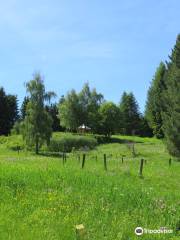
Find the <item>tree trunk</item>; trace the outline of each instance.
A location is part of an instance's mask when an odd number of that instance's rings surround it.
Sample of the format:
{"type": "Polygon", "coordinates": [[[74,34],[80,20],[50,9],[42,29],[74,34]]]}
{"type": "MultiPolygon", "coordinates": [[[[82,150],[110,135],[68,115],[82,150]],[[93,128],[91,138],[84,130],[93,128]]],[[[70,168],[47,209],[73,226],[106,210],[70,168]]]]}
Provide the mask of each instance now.
{"type": "Polygon", "coordinates": [[[37,155],[39,152],[39,139],[40,138],[36,137],[36,142],[35,151],[37,155]]]}

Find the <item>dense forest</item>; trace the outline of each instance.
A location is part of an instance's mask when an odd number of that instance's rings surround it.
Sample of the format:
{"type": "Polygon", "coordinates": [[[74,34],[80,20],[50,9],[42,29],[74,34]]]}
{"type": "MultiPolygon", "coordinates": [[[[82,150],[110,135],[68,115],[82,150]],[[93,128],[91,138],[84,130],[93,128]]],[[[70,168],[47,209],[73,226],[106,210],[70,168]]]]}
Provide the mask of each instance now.
{"type": "Polygon", "coordinates": [[[18,105],[18,100],[17,96],[6,94],[5,90],[1,86],[0,91],[0,135],[7,135],[11,133],[22,134],[27,144],[30,145],[36,144],[36,152],[43,141],[49,143],[53,131],[67,131],[76,132],[79,126],[84,124],[90,128],[92,133],[98,134],[102,134],[109,137],[113,134],[118,133],[125,135],[133,135],[164,138],[166,143],[167,148],[170,154],[180,157],[180,64],[180,35],[178,35],[176,43],[167,62],[161,62],[156,71],[147,95],[147,99],[144,114],[140,113],[138,104],[133,93],[123,93],[118,104],[105,100],[103,94],[97,92],[95,88],[91,89],[88,83],[85,83],[81,91],[77,93],[74,89],[63,95],[57,103],[51,103],[51,99],[57,96],[54,92],[46,92],[43,80],[39,73],[35,73],[32,80],[26,84],[27,96],[24,97],[24,101],[19,109],[18,105]]]}

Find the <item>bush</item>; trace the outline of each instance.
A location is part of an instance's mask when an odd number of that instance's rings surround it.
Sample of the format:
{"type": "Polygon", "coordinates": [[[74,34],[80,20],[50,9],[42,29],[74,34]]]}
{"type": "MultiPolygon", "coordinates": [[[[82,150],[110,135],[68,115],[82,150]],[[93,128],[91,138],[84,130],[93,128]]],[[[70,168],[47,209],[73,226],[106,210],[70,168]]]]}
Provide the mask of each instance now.
{"type": "Polygon", "coordinates": [[[22,138],[22,136],[20,135],[13,135],[15,136],[11,135],[13,136],[1,136],[0,139],[0,144],[2,144],[6,146],[8,148],[15,151],[24,149],[24,144],[22,138]]]}
{"type": "Polygon", "coordinates": [[[19,135],[21,133],[22,123],[23,122],[17,121],[16,121],[12,129],[11,130],[11,134],[14,135],[19,135]]]}
{"type": "Polygon", "coordinates": [[[73,148],[73,150],[78,150],[85,147],[91,149],[92,149],[97,145],[97,141],[96,139],[92,137],[82,136],[76,136],[70,135],[72,136],[64,136],[60,138],[52,138],[50,144],[48,148],[49,151],[56,152],[71,152],[73,148]]]}
{"type": "Polygon", "coordinates": [[[0,144],[4,144],[8,141],[8,137],[4,136],[0,136],[0,144]]]}
{"type": "Polygon", "coordinates": [[[95,135],[96,141],[97,139],[98,144],[102,144],[111,143],[112,138],[110,137],[109,137],[102,135],[95,135]]]}

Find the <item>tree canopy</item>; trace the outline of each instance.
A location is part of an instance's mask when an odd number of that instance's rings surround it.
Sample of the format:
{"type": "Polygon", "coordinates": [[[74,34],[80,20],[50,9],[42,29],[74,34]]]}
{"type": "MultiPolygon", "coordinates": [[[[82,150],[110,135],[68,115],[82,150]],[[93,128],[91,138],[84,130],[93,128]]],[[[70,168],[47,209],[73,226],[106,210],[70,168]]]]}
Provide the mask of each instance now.
{"type": "Polygon", "coordinates": [[[120,109],[122,120],[121,131],[125,134],[129,135],[136,134],[138,135],[141,122],[141,116],[139,111],[139,107],[134,95],[133,94],[132,92],[128,94],[129,93],[124,92],[121,99],[120,104],[120,109]]]}
{"type": "Polygon", "coordinates": [[[120,111],[118,107],[112,102],[104,102],[100,107],[99,111],[100,115],[100,132],[106,135],[106,136],[110,136],[119,130],[118,127],[119,124],[118,124],[120,117],[120,111]]]}
{"type": "Polygon", "coordinates": [[[166,85],[166,87],[163,93],[163,105],[164,107],[162,117],[163,115],[163,129],[165,136],[168,152],[174,156],[179,157],[180,157],[180,35],[178,35],[174,48],[170,57],[170,61],[167,64],[166,85]]]}
{"type": "Polygon", "coordinates": [[[153,130],[153,134],[158,138],[162,138],[164,137],[163,128],[162,112],[163,110],[163,92],[165,89],[165,83],[166,67],[164,63],[162,62],[161,62],[157,69],[157,70],[153,79],[150,87],[148,91],[145,114],[146,118],[148,121],[149,125],[153,130]]]}
{"type": "Polygon", "coordinates": [[[72,131],[76,131],[79,126],[83,124],[87,125],[87,126],[91,127],[92,130],[96,132],[98,128],[99,114],[98,110],[100,106],[103,101],[103,95],[99,93],[96,92],[96,89],[91,90],[88,83],[86,83],[83,87],[81,91],[77,94],[75,90],[72,90],[69,92],[67,94],[59,104],[59,117],[61,120],[61,125],[67,129],[71,130],[72,131]]]}
{"type": "Polygon", "coordinates": [[[33,80],[29,81],[26,85],[26,89],[28,94],[29,94],[29,101],[27,105],[25,118],[22,124],[22,129],[23,137],[28,147],[34,147],[35,145],[35,152],[38,153],[39,151],[40,146],[45,142],[49,145],[51,135],[52,133],[52,119],[48,112],[45,109],[45,102],[50,100],[54,95],[54,93],[52,92],[47,92],[46,93],[44,84],[42,78],[40,74],[36,73],[33,80]]]}
{"type": "Polygon", "coordinates": [[[14,95],[7,95],[2,87],[1,89],[0,87],[0,135],[8,135],[10,132],[14,124],[18,118],[19,117],[18,112],[18,108],[17,97],[14,95]]]}

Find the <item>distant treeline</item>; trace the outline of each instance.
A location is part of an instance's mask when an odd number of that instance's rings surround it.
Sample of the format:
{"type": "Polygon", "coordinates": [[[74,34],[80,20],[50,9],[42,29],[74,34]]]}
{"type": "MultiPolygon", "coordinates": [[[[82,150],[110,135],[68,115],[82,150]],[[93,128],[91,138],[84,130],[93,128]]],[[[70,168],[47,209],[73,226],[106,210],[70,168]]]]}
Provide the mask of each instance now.
{"type": "MultiPolygon", "coordinates": [[[[143,115],[140,113],[138,104],[133,93],[128,93],[124,92],[118,105],[110,101],[106,101],[101,93],[97,93],[95,88],[91,90],[88,83],[86,83],[78,94],[75,90],[72,90],[60,98],[59,102],[52,104],[46,103],[44,107],[47,112],[52,118],[52,131],[67,131],[76,132],[79,126],[83,124],[91,128],[91,132],[109,136],[113,134],[118,133],[129,135],[152,136],[152,131],[143,115]]],[[[8,125],[4,129],[5,123],[1,124],[0,129],[0,134],[9,134],[12,130],[18,133],[18,127],[20,122],[24,120],[27,114],[27,108],[28,104],[31,100],[31,96],[25,96],[25,97],[19,110],[18,107],[18,101],[16,96],[6,95],[3,88],[0,89],[0,102],[5,101],[9,104],[10,100],[14,102],[8,107],[1,108],[3,114],[0,115],[3,121],[8,125]]],[[[39,77],[41,79],[40,75],[36,74],[35,78],[39,77]]]]}
{"type": "Polygon", "coordinates": [[[27,138],[32,140],[31,145],[35,139],[36,145],[41,145],[41,140],[49,140],[52,131],[67,131],[76,132],[79,126],[83,124],[89,127],[93,133],[103,134],[107,136],[117,133],[129,135],[150,136],[155,136],[159,138],[165,138],[168,151],[175,156],[180,156],[180,35],[178,35],[176,43],[168,62],[165,63],[161,62],[152,81],[148,92],[146,106],[144,115],[140,113],[138,104],[133,93],[124,92],[121,97],[119,104],[104,100],[103,93],[97,93],[96,89],[90,89],[88,82],[83,86],[82,90],[78,93],[74,90],[72,90],[60,98],[59,102],[55,104],[50,104],[50,99],[56,95],[51,92],[46,93],[44,83],[39,73],[35,74],[33,79],[27,83],[26,88],[28,94],[25,98],[20,109],[18,111],[17,96],[7,95],[2,87],[0,90],[0,134],[8,134],[12,131],[18,133],[21,131],[27,138]]]}
{"type": "Polygon", "coordinates": [[[2,87],[1,89],[0,87],[0,135],[5,135],[9,134],[14,124],[18,119],[19,117],[18,110],[17,97],[13,95],[7,95],[2,87]]]}

